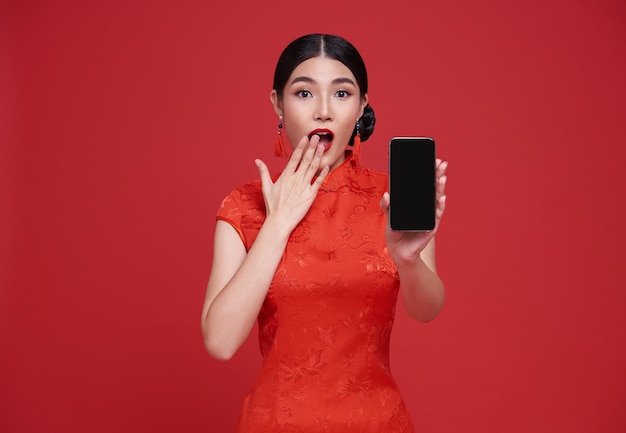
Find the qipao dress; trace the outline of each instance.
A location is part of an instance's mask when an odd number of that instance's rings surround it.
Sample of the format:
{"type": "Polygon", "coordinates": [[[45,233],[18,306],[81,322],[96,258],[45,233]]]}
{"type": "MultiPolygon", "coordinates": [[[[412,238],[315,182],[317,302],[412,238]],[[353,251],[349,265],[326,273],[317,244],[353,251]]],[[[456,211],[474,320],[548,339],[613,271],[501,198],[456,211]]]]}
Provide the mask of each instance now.
{"type": "MultiPolygon", "coordinates": [[[[260,349],[263,357],[262,367],[244,403],[238,432],[243,433],[295,433],[322,432],[345,433],[408,433],[415,432],[410,416],[390,371],[389,346],[399,284],[397,270],[387,250],[385,238],[386,217],[378,204],[388,185],[387,175],[363,168],[349,158],[328,175],[308,213],[292,233],[258,317],[260,349]]],[[[251,247],[265,218],[265,207],[259,180],[235,189],[222,201],[217,218],[230,223],[238,232],[247,249],[251,247]]]]}

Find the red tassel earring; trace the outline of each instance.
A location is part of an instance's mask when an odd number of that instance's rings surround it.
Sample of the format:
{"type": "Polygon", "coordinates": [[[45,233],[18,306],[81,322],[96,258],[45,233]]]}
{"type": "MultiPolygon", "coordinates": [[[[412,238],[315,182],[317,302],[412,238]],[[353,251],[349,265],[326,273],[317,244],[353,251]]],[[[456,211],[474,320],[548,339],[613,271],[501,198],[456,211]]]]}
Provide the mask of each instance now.
{"type": "Polygon", "coordinates": [[[275,145],[274,152],[276,156],[281,157],[289,157],[289,155],[286,150],[282,136],[282,132],[281,131],[283,127],[282,116],[280,116],[280,117],[275,145]]]}
{"type": "Polygon", "coordinates": [[[355,136],[353,140],[352,160],[355,165],[360,161],[361,145],[360,128],[360,124],[358,118],[355,126],[356,132],[355,136]]]}

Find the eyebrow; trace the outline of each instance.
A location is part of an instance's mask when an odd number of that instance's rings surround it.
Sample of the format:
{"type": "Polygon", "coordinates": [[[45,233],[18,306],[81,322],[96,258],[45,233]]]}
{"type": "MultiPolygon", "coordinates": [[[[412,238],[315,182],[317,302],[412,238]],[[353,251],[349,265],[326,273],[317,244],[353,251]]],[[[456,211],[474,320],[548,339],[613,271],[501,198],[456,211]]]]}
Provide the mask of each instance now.
{"type": "MultiPolygon", "coordinates": [[[[316,84],[315,80],[309,77],[305,76],[299,76],[301,77],[296,77],[292,80],[290,84],[292,85],[296,83],[301,82],[312,84],[316,84]]],[[[332,84],[352,84],[350,85],[356,86],[356,85],[352,79],[345,77],[341,77],[333,80],[332,79],[332,84]]]]}

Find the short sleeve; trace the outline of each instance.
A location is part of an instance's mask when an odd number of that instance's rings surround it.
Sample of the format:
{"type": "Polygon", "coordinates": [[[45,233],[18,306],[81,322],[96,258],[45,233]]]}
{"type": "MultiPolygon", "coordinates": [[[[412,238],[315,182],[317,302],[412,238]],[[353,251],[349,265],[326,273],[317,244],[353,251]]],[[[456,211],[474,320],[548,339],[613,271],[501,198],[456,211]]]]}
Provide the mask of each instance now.
{"type": "Polygon", "coordinates": [[[219,207],[216,217],[217,220],[221,220],[230,224],[238,233],[245,246],[246,243],[245,238],[241,227],[242,209],[241,192],[238,190],[233,190],[224,198],[219,207]]]}
{"type": "Polygon", "coordinates": [[[254,181],[241,186],[234,190],[226,196],[220,205],[216,218],[228,223],[237,231],[248,251],[251,247],[265,219],[265,205],[261,190],[261,181],[254,181]]]}

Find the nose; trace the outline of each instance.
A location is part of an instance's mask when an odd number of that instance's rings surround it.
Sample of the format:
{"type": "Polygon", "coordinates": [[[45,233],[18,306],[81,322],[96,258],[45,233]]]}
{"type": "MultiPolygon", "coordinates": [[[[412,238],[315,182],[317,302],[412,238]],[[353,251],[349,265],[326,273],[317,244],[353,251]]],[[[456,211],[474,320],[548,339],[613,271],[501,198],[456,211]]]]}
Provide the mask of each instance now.
{"type": "Polygon", "coordinates": [[[332,120],[331,105],[327,97],[323,97],[318,99],[315,109],[314,116],[315,120],[323,121],[327,121],[332,120]]]}

